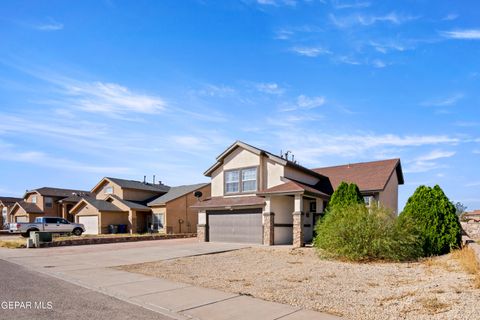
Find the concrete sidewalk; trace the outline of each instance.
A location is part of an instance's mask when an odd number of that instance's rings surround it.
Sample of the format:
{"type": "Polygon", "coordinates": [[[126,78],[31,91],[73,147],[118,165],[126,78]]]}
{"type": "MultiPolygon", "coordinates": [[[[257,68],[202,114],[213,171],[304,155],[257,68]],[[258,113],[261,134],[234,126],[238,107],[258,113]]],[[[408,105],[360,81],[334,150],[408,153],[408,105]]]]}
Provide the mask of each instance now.
{"type": "Polygon", "coordinates": [[[28,250],[24,249],[16,250],[0,249],[0,258],[83,287],[90,289],[145,308],[175,319],[201,319],[208,320],[235,319],[239,320],[266,319],[300,320],[305,319],[331,320],[340,318],[327,314],[303,310],[299,308],[240,295],[173,282],[166,280],[110,268],[115,266],[153,261],[157,261],[202,254],[211,254],[240,249],[248,246],[231,244],[198,243],[192,240],[184,240],[161,240],[156,243],[140,244],[115,244],[65,248],[52,248],[28,250]]]}
{"type": "Polygon", "coordinates": [[[259,319],[272,320],[276,319],[295,320],[307,319],[330,320],[341,318],[327,314],[304,310],[290,306],[277,303],[269,302],[254,298],[215,290],[197,287],[189,285],[108,268],[91,268],[93,269],[69,270],[57,271],[53,272],[44,270],[48,274],[72,283],[97,291],[160,313],[169,317],[177,319],[197,319],[214,320],[231,319],[242,320],[259,319]]]}

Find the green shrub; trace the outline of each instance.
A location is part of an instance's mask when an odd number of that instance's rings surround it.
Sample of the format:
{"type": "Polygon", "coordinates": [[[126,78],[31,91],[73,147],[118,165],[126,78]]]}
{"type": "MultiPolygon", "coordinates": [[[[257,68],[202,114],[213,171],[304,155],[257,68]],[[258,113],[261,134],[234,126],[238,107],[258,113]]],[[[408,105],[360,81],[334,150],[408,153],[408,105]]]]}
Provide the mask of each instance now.
{"type": "Polygon", "coordinates": [[[342,207],[336,206],[331,208],[327,214],[319,221],[315,228],[317,235],[314,240],[314,245],[322,254],[330,257],[356,261],[378,260],[401,261],[414,260],[422,255],[421,243],[415,231],[409,221],[400,221],[387,209],[375,206],[367,208],[362,204],[356,204],[342,207]]]}
{"type": "Polygon", "coordinates": [[[461,244],[461,228],[454,204],[453,205],[440,187],[437,185],[434,187],[420,186],[408,200],[406,205],[399,218],[405,223],[416,225],[422,239],[423,254],[427,256],[444,254],[455,248],[459,248],[461,244]]]}
{"type": "Polygon", "coordinates": [[[345,182],[341,182],[337,188],[332,195],[327,209],[331,209],[335,207],[343,207],[358,204],[364,204],[364,200],[357,185],[353,183],[349,184],[345,182]]]}

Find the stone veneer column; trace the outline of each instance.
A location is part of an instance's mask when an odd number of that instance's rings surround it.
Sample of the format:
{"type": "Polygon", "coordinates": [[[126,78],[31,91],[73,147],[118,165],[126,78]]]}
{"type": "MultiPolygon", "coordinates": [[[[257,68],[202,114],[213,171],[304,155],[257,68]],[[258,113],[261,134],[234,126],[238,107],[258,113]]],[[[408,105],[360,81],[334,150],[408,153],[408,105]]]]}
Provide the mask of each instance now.
{"type": "Polygon", "coordinates": [[[304,214],[303,209],[303,195],[295,195],[294,205],[293,220],[293,247],[297,247],[296,248],[304,246],[303,225],[304,214]]]}
{"type": "Polygon", "coordinates": [[[206,212],[204,211],[199,211],[198,216],[197,235],[198,242],[199,241],[204,242],[208,241],[207,236],[207,227],[208,229],[206,218],[206,212]]]}
{"type": "Polygon", "coordinates": [[[270,212],[263,212],[263,244],[266,245],[274,245],[274,213],[270,212]]]}

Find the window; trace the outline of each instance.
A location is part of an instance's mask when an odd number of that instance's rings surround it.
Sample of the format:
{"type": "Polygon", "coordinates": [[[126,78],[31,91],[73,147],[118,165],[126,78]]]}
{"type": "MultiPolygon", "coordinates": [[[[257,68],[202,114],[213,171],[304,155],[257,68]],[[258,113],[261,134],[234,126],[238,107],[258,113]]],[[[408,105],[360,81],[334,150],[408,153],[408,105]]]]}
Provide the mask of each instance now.
{"type": "Polygon", "coordinates": [[[107,186],[106,188],[105,186],[104,193],[107,194],[113,194],[113,187],[111,186],[107,186]]]}
{"type": "Polygon", "coordinates": [[[44,218],[44,223],[47,224],[57,224],[57,218],[44,218]]]}
{"type": "Polygon", "coordinates": [[[53,206],[53,202],[52,198],[48,197],[45,197],[45,207],[48,208],[52,208],[53,206]]]}
{"type": "Polygon", "coordinates": [[[311,203],[310,201],[310,212],[314,213],[318,212],[317,211],[316,201],[312,201],[311,203]]]}
{"type": "Polygon", "coordinates": [[[31,198],[31,203],[37,203],[37,196],[35,195],[34,194],[31,198]]]}
{"type": "Polygon", "coordinates": [[[153,229],[156,230],[160,230],[164,228],[164,214],[162,213],[160,214],[153,214],[153,229]]]}
{"type": "Polygon", "coordinates": [[[257,189],[257,169],[255,168],[248,168],[250,169],[245,169],[241,171],[242,173],[242,192],[249,192],[256,191],[257,189]]]}
{"type": "Polygon", "coordinates": [[[225,173],[225,182],[226,180],[225,189],[225,193],[236,193],[240,192],[239,185],[239,170],[235,170],[237,171],[229,171],[225,173]]]}
{"type": "Polygon", "coordinates": [[[372,203],[373,197],[371,196],[364,196],[364,201],[366,206],[370,206],[372,203]]]}
{"type": "Polygon", "coordinates": [[[253,192],[257,190],[257,168],[246,168],[237,170],[225,171],[225,194],[242,193],[253,192]]]}
{"type": "Polygon", "coordinates": [[[67,220],[62,218],[58,218],[57,221],[58,224],[70,224],[67,220]]]}

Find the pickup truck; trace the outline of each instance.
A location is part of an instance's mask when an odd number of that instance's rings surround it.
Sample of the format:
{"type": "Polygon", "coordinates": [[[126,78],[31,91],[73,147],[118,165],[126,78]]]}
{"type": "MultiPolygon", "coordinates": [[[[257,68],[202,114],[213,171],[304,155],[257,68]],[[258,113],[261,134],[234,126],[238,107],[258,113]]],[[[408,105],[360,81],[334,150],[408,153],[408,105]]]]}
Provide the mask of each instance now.
{"type": "Polygon", "coordinates": [[[20,233],[24,237],[30,237],[30,232],[37,231],[41,231],[55,233],[71,233],[79,237],[84,231],[85,233],[85,228],[83,224],[78,224],[72,223],[63,218],[55,217],[37,217],[34,223],[18,222],[10,223],[9,228],[9,233],[20,233]]]}

